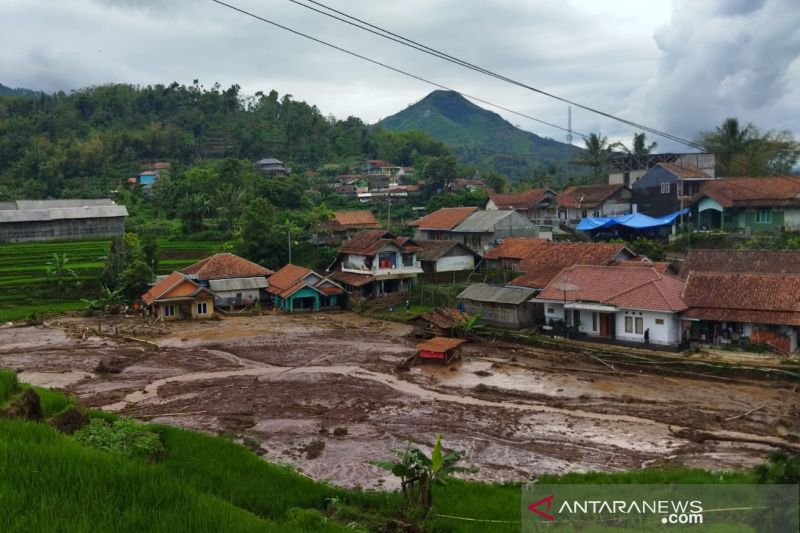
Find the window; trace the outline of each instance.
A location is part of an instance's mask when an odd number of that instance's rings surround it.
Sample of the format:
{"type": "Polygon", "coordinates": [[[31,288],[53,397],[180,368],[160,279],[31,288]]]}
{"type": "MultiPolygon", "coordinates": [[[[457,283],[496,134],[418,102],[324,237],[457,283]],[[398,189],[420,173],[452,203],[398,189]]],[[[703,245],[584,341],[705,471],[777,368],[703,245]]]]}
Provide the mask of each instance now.
{"type": "Polygon", "coordinates": [[[625,316],[625,332],[628,333],[633,333],[633,317],[629,316],[625,316]]]}
{"type": "Polygon", "coordinates": [[[402,257],[403,257],[403,266],[406,267],[413,267],[414,265],[414,254],[406,254],[404,253],[402,257]]]}
{"type": "Polygon", "coordinates": [[[379,252],[379,263],[378,267],[381,269],[392,269],[396,267],[396,256],[395,252],[379,252]]]}
{"type": "Polygon", "coordinates": [[[771,223],[771,210],[767,208],[768,209],[761,209],[757,210],[755,219],[756,223],[771,223]]]}
{"type": "Polygon", "coordinates": [[[547,311],[547,313],[550,314],[555,314],[555,309],[553,308],[549,308],[548,306],[547,311]]]}
{"type": "Polygon", "coordinates": [[[660,319],[658,318],[656,319],[655,320],[655,324],[658,325],[664,325],[664,319],[660,319]]]}
{"type": "Polygon", "coordinates": [[[207,302],[197,303],[197,311],[199,315],[203,315],[207,314],[207,302]]]}
{"type": "Polygon", "coordinates": [[[581,217],[583,218],[587,218],[588,214],[588,211],[584,209],[584,210],[581,211],[581,217]]]}
{"type": "Polygon", "coordinates": [[[592,316],[592,331],[595,332],[598,330],[598,313],[593,311],[592,316]]]}
{"type": "Polygon", "coordinates": [[[641,317],[636,317],[635,320],[635,332],[638,334],[642,334],[644,329],[643,326],[643,318],[641,317]]]}
{"type": "Polygon", "coordinates": [[[670,183],[668,182],[664,183],[661,183],[660,186],[661,192],[662,194],[666,194],[670,193],[670,183]]]}
{"type": "Polygon", "coordinates": [[[592,216],[596,218],[601,217],[601,212],[598,210],[594,210],[592,216]]]}
{"type": "Polygon", "coordinates": [[[168,306],[164,306],[163,311],[165,317],[171,317],[175,315],[175,310],[173,305],[166,305],[168,306]]]}

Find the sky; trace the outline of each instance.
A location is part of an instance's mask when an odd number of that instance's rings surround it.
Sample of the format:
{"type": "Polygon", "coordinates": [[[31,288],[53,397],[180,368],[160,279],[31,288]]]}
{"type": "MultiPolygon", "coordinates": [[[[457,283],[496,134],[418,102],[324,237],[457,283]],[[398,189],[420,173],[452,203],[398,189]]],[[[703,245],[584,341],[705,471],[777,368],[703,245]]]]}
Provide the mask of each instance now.
{"type": "MultiPolygon", "coordinates": [[[[449,54],[559,96],[688,139],[714,128],[731,115],[765,130],[787,130],[800,135],[800,0],[465,0],[317,0],[322,3],[449,54]]],[[[240,84],[243,94],[274,90],[317,106],[321,112],[343,119],[352,114],[371,124],[426,96],[434,87],[320,45],[206,0],[0,0],[0,84],[51,92],[109,83],[150,84],[191,83],[197,78],[204,86],[240,84]]],[[[311,11],[288,0],[226,0],[232,5],[427,79],[545,121],[567,126],[567,104],[417,52],[311,11]]],[[[572,127],[578,133],[599,132],[610,139],[628,141],[636,130],[626,125],[573,106],[572,127]]],[[[563,141],[564,132],[489,106],[520,128],[563,141]]],[[[679,150],[682,146],[651,136],[662,150],[679,150]]]]}

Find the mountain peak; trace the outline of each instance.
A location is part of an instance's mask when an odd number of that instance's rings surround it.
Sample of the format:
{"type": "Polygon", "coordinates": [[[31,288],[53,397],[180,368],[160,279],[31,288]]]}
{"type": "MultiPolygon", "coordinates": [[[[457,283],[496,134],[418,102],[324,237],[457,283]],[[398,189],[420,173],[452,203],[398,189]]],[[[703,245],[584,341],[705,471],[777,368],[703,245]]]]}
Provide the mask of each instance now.
{"type": "Polygon", "coordinates": [[[573,156],[575,148],[567,144],[541,137],[533,133],[517,128],[496,113],[478,106],[456,91],[436,90],[405,109],[380,121],[377,125],[392,131],[422,131],[449,146],[461,162],[477,164],[493,168],[512,177],[529,177],[537,168],[553,163],[561,164],[569,162],[573,156]]]}

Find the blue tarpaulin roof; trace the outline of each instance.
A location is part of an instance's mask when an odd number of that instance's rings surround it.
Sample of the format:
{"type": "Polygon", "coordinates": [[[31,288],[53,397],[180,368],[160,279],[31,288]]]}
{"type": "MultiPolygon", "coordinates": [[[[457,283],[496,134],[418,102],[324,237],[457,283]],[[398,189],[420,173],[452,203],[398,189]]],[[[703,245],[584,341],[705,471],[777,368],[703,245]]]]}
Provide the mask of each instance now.
{"type": "Polygon", "coordinates": [[[618,217],[608,218],[583,218],[578,224],[576,229],[582,231],[590,231],[603,228],[612,228],[617,226],[621,226],[636,230],[646,229],[669,225],[673,224],[676,218],[689,212],[688,208],[657,218],[652,217],[639,213],[634,213],[618,217]]]}

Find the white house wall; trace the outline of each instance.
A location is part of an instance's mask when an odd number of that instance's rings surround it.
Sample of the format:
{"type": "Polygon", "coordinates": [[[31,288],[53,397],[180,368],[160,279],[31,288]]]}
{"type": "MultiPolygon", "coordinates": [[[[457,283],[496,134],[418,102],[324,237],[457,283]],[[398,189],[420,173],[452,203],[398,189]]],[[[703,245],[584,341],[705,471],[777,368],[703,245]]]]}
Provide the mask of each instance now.
{"type": "Polygon", "coordinates": [[[450,256],[451,257],[445,256],[437,260],[436,265],[436,272],[446,272],[466,270],[471,270],[475,268],[474,257],[471,253],[466,255],[450,256]]]}
{"type": "Polygon", "coordinates": [[[800,209],[796,208],[786,208],[784,212],[784,226],[787,231],[800,231],[800,209]]]}
{"type": "Polygon", "coordinates": [[[615,322],[615,332],[618,337],[625,337],[644,340],[644,333],[638,334],[635,331],[635,320],[634,323],[634,332],[630,333],[625,332],[625,316],[640,317],[644,319],[643,327],[642,331],[650,329],[650,340],[655,341],[669,343],[677,343],[680,339],[680,328],[679,321],[676,315],[677,314],[647,311],[628,311],[627,315],[625,310],[620,310],[616,313],[615,322]],[[656,324],[656,319],[661,319],[665,322],[662,324],[656,324]]]}

